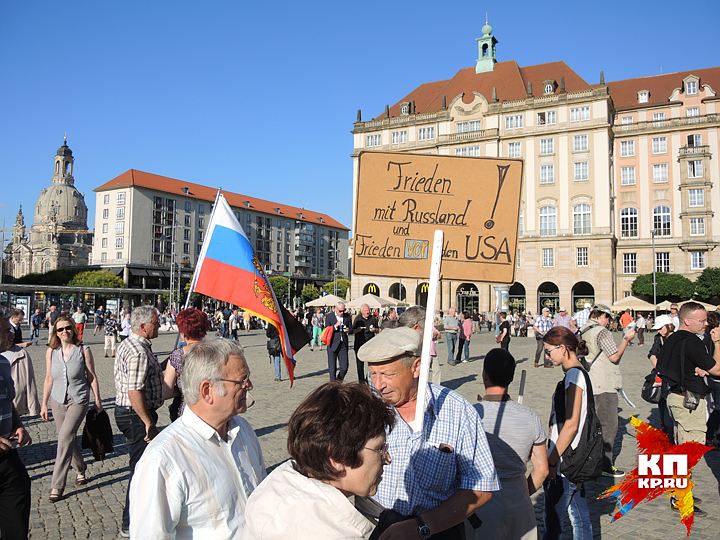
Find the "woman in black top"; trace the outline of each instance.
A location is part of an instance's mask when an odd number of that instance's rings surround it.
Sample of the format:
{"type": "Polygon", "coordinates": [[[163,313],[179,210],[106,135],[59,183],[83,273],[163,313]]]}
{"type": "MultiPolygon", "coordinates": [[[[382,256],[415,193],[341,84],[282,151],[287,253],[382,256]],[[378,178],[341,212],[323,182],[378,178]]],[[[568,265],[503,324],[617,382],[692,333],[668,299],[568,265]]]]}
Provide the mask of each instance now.
{"type": "Polygon", "coordinates": [[[511,329],[509,321],[507,319],[507,312],[500,312],[500,317],[501,323],[499,327],[500,332],[499,337],[500,348],[509,352],[509,345],[511,337],[510,338],[511,329]]]}

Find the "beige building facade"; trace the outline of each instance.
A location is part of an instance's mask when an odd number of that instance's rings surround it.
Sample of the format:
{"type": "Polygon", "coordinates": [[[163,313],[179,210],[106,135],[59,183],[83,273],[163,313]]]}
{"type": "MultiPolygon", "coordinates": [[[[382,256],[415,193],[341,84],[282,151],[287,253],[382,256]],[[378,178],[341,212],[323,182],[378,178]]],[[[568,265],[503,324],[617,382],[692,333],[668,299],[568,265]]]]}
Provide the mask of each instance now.
{"type": "MultiPolygon", "coordinates": [[[[487,22],[478,41],[478,58],[475,67],[462,69],[452,79],[423,84],[373,120],[363,121],[359,112],[354,128],[354,194],[357,188],[358,154],[362,151],[392,151],[444,155],[522,158],[525,162],[515,281],[509,288],[509,307],[536,313],[542,307],[580,309],[585,302],[612,303],[628,294],[636,274],[651,273],[652,233],[655,229],[656,259],[663,264],[667,252],[671,263],[658,269],[695,276],[705,266],[720,266],[720,256],[714,250],[720,231],[710,208],[720,203],[717,184],[718,162],[710,159],[718,147],[715,89],[720,85],[720,68],[607,83],[601,73],[598,83],[589,84],[562,61],[520,68],[514,61],[496,62],[496,40],[487,22]],[[637,223],[632,233],[620,223],[633,211],[626,208],[636,208],[637,223]],[[651,101],[637,104],[638,92],[648,90],[651,101]],[[664,166],[667,170],[666,180],[654,182],[652,174],[661,175],[664,166]],[[626,156],[627,141],[634,140],[635,154],[626,156]],[[695,81],[696,94],[685,93],[689,81],[695,81]],[[627,181],[630,166],[634,168],[635,183],[627,181]],[[634,269],[624,265],[635,257],[636,263],[634,269]],[[670,230],[665,225],[668,212],[669,207],[670,230]]],[[[463,309],[494,310],[498,293],[490,283],[442,281],[438,301],[439,310],[454,306],[463,309]]],[[[426,301],[427,282],[400,278],[401,267],[396,278],[352,275],[353,294],[370,292],[421,304],[426,301]]]]}
{"type": "MultiPolygon", "coordinates": [[[[129,287],[169,287],[171,267],[185,279],[191,278],[209,223],[217,190],[210,187],[136,170],[130,170],[96,188],[95,239],[91,262],[118,273],[129,287]]],[[[254,248],[256,256],[268,274],[285,276],[294,280],[297,291],[306,283],[320,284],[349,275],[347,255],[349,231],[346,226],[325,214],[230,192],[223,192],[254,248]]]]}

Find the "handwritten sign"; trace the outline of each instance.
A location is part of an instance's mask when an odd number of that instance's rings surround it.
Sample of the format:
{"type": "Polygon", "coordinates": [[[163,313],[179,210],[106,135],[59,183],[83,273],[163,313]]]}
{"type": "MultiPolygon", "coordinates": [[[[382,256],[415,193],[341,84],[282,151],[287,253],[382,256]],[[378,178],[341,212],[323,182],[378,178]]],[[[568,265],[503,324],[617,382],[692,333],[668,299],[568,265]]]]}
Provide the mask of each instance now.
{"type": "Polygon", "coordinates": [[[359,175],[356,201],[353,270],[356,274],[381,276],[427,278],[429,272],[430,252],[435,228],[444,230],[442,277],[446,279],[501,283],[512,283],[514,279],[518,221],[523,165],[522,160],[419,155],[404,153],[362,152],[359,158],[359,175]]]}

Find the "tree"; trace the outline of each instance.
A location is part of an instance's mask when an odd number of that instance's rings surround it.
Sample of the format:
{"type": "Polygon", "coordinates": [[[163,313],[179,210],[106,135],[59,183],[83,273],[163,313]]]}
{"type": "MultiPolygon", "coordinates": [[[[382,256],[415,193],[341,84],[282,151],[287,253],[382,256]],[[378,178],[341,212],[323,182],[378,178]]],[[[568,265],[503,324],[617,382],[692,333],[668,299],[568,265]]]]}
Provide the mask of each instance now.
{"type": "Polygon", "coordinates": [[[350,287],[351,283],[349,280],[340,278],[330,282],[326,283],[323,288],[326,293],[331,294],[337,294],[337,296],[341,298],[346,298],[347,291],[350,287]],[[337,281],[337,293],[335,291],[335,284],[337,281]]]}
{"type": "MultiPolygon", "coordinates": [[[[681,301],[691,299],[695,288],[693,282],[689,279],[681,275],[661,272],[656,274],[656,294],[658,302],[663,300],[676,301],[681,301]]],[[[653,274],[646,274],[637,277],[631,287],[633,295],[644,298],[652,302],[653,296],[653,274]]]]}
{"type": "Polygon", "coordinates": [[[311,284],[306,284],[303,288],[301,294],[303,304],[312,301],[320,296],[320,292],[318,288],[311,284]]]}
{"type": "Polygon", "coordinates": [[[287,298],[289,284],[289,280],[287,277],[279,276],[273,276],[268,279],[274,291],[278,302],[283,303],[287,298]]]}
{"type": "Polygon", "coordinates": [[[716,267],[709,267],[704,270],[697,279],[695,285],[695,294],[697,298],[704,301],[717,300],[720,296],[720,268],[716,267]]]}
{"type": "Polygon", "coordinates": [[[120,277],[113,273],[108,271],[101,270],[99,271],[86,271],[77,274],[66,284],[70,286],[81,287],[123,288],[124,282],[120,277]]]}
{"type": "Polygon", "coordinates": [[[68,268],[52,270],[45,273],[31,273],[17,279],[15,282],[19,284],[44,285],[66,285],[77,274],[87,270],[87,266],[83,268],[68,268]]]}

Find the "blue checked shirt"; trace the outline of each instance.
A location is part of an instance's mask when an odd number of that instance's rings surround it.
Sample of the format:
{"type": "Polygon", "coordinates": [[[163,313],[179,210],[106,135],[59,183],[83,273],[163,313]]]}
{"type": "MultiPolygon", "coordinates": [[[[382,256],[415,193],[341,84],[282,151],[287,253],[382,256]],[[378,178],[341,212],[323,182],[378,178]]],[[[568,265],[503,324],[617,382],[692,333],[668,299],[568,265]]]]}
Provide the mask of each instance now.
{"type": "Polygon", "coordinates": [[[554,322],[552,318],[548,317],[547,318],[542,315],[536,317],[534,325],[537,330],[543,335],[549,331],[553,326],[554,322]]]}
{"type": "Polygon", "coordinates": [[[429,391],[426,395],[427,404],[422,433],[415,433],[396,411],[396,425],[387,437],[392,462],[384,467],[383,478],[373,499],[383,506],[408,516],[436,508],[459,490],[498,491],[500,486],[481,420],[475,409],[461,396],[445,387],[429,384],[429,391]],[[451,448],[452,452],[443,452],[438,448],[442,444],[451,448]]]}

